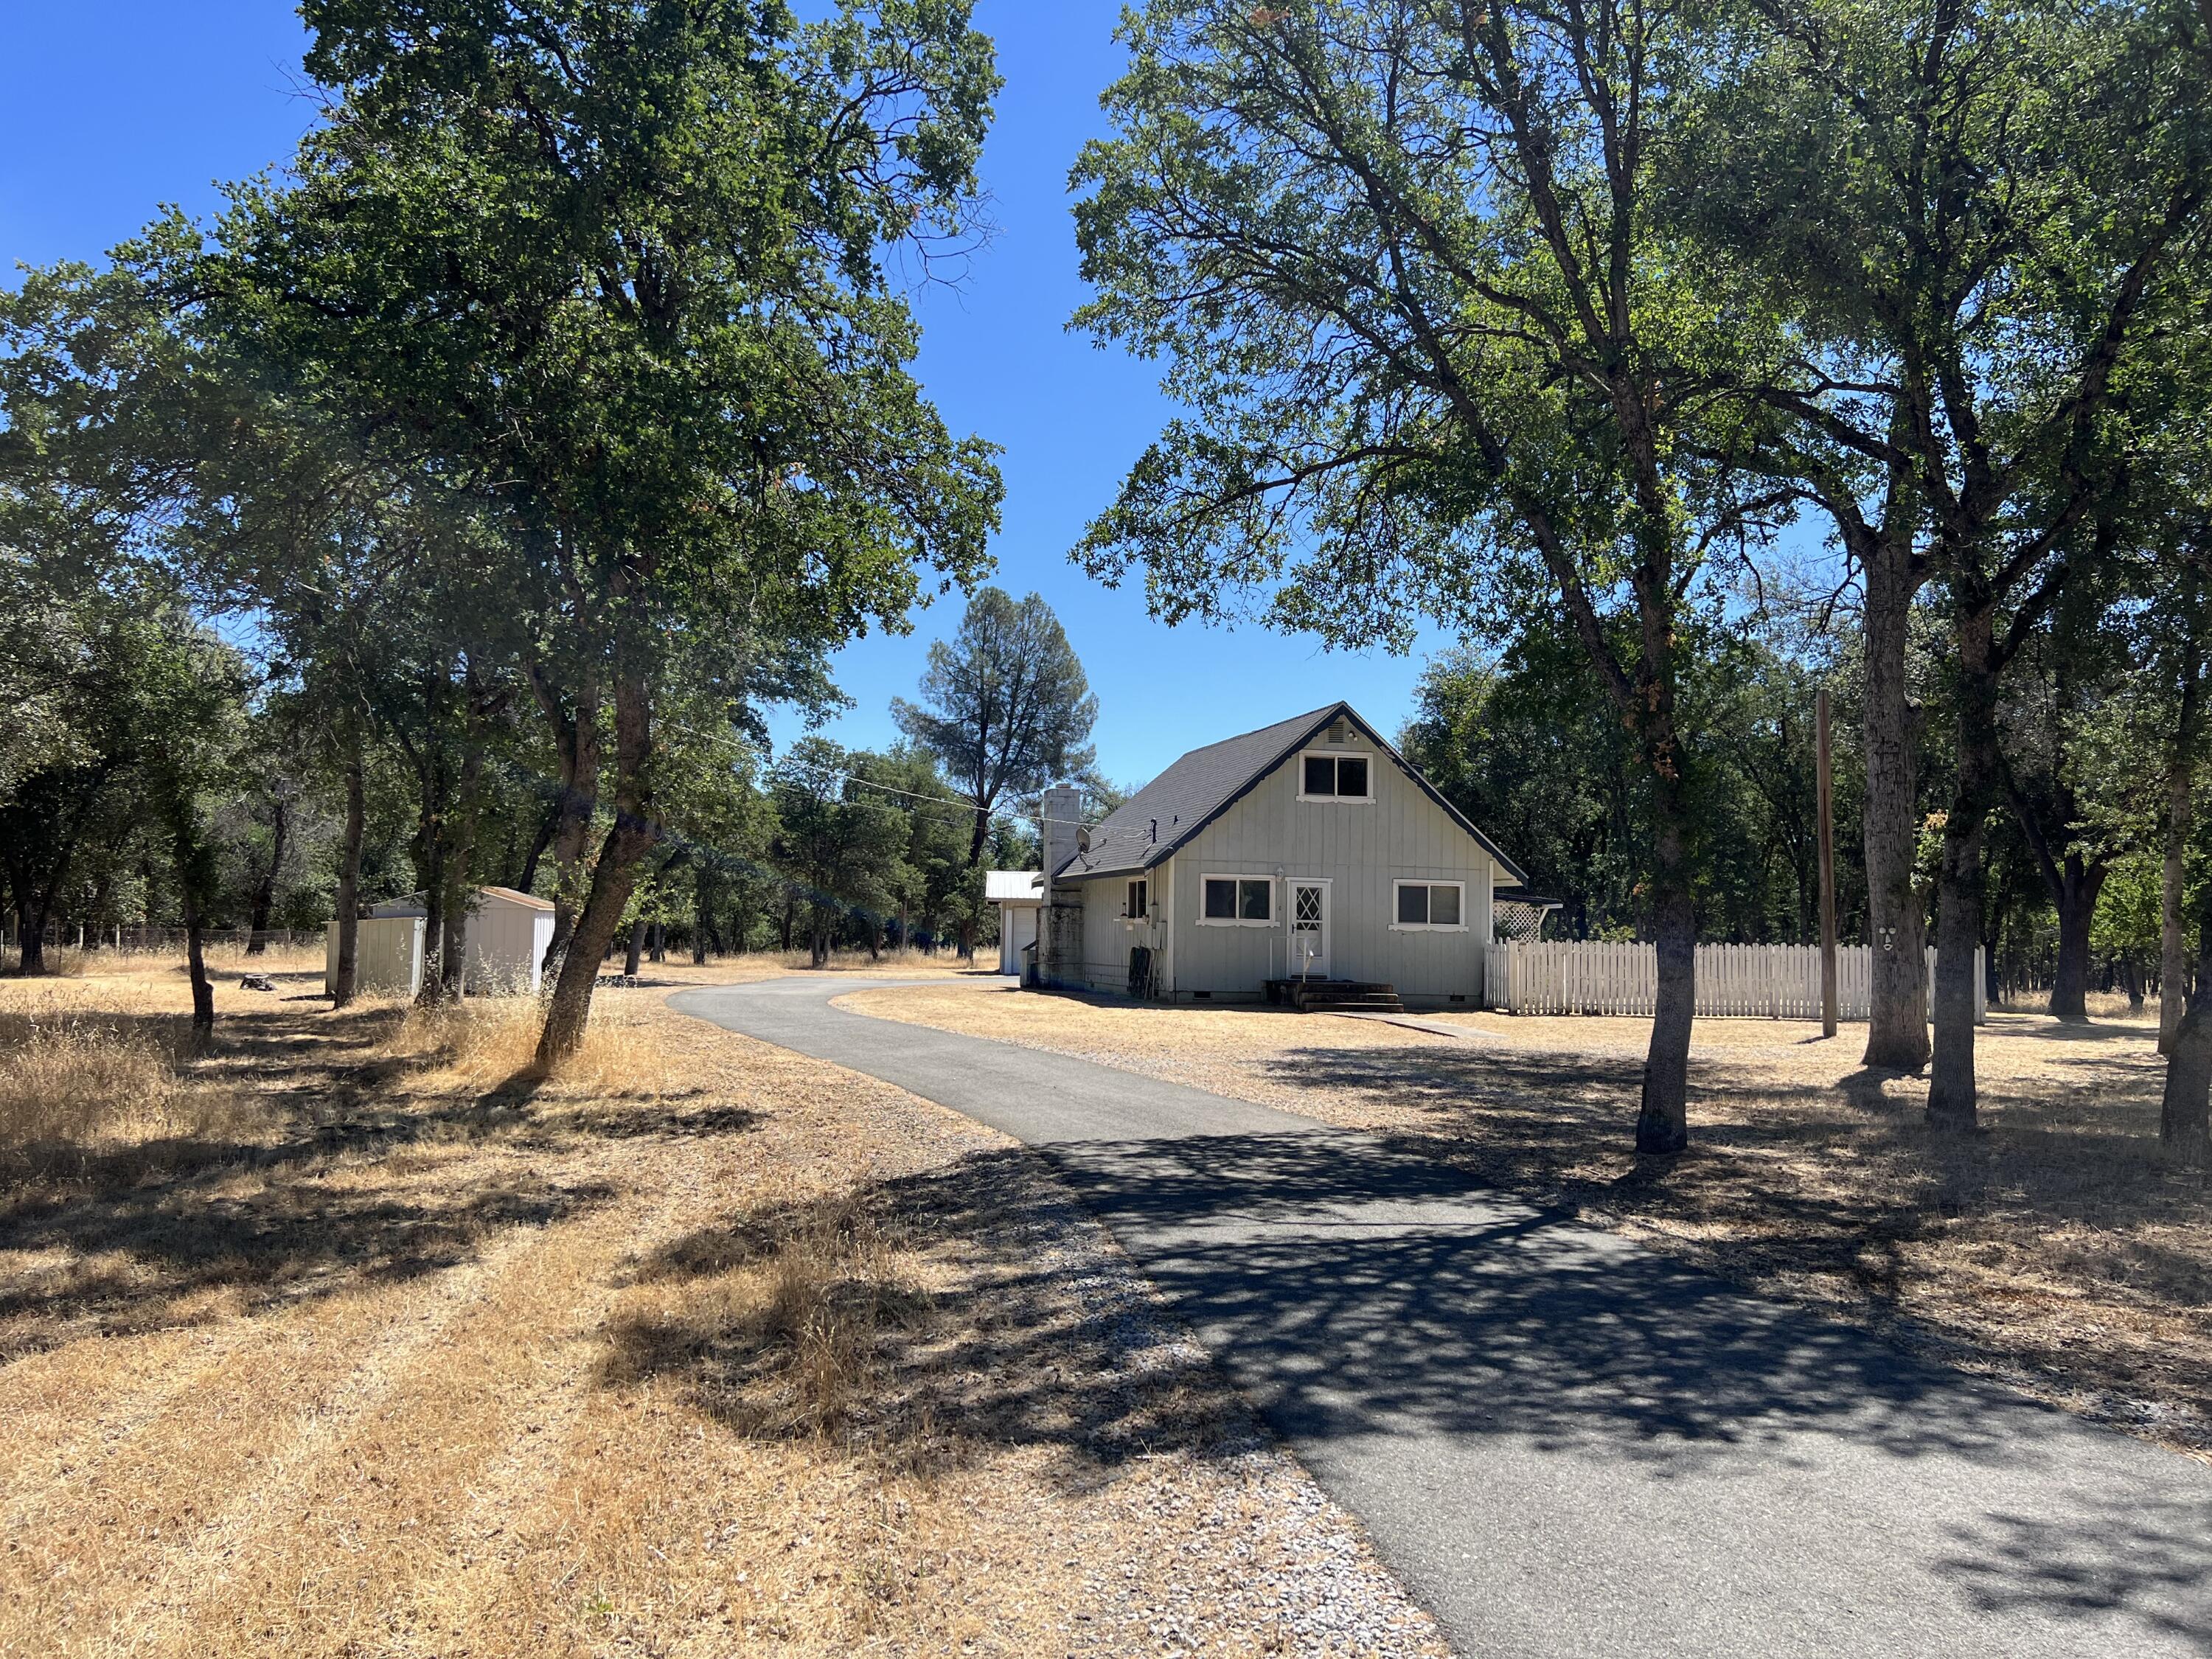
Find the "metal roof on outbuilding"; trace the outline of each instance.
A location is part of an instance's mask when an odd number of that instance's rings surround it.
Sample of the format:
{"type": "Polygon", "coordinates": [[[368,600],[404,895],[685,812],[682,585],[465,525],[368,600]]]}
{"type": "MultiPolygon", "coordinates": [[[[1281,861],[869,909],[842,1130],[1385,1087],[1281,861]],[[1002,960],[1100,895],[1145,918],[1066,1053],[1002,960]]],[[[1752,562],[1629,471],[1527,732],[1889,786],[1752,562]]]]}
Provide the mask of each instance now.
{"type": "Polygon", "coordinates": [[[1516,887],[1526,880],[1522,872],[1346,702],[1325,708],[1187,753],[1090,831],[1088,846],[1055,873],[1059,878],[1075,880],[1142,873],[1167,858],[1340,718],[1349,721],[1483,849],[1510,879],[1499,884],[1516,887]]]}
{"type": "Polygon", "coordinates": [[[1041,871],[993,871],[986,872],[986,901],[991,902],[1042,903],[1043,878],[1041,871]]]}

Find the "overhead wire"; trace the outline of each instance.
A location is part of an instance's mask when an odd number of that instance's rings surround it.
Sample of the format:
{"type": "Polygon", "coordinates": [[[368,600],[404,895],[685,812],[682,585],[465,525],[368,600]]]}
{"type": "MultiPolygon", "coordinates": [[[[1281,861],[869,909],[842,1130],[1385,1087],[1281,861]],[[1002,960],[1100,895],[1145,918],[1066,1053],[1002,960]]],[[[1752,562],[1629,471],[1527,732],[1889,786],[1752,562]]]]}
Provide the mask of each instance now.
{"type": "MultiPolygon", "coordinates": [[[[958,798],[926,795],[836,769],[823,769],[820,775],[908,799],[925,805],[941,806],[971,817],[978,809],[973,803],[958,798]]],[[[981,809],[987,817],[1021,826],[1044,823],[1054,823],[1089,829],[1103,821],[1103,817],[1073,819],[1016,812],[996,808],[981,809]]],[[[726,744],[750,756],[757,751],[727,734],[706,732],[674,720],[665,719],[659,722],[710,744],[726,744]]]]}

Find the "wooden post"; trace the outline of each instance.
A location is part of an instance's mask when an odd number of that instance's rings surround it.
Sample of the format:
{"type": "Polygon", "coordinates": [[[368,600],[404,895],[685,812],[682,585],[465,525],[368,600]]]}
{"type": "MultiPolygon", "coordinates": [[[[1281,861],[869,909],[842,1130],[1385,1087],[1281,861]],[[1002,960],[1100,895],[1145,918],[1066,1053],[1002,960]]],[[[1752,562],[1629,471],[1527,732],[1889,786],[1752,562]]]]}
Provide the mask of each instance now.
{"type": "Polygon", "coordinates": [[[1838,969],[1834,858],[1833,793],[1830,693],[1824,687],[1817,695],[1817,803],[1821,945],[1821,994],[1824,1036],[1833,1038],[1838,1026],[1838,969]]]}

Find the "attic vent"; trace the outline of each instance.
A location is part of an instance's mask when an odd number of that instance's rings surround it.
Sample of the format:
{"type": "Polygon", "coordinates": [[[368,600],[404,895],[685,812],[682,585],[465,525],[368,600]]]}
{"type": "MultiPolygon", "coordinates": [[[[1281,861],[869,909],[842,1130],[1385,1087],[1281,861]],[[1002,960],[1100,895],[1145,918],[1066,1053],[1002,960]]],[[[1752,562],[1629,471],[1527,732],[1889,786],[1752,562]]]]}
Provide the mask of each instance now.
{"type": "Polygon", "coordinates": [[[1340,744],[1348,741],[1348,732],[1346,723],[1340,720],[1333,724],[1328,729],[1328,739],[1330,743],[1340,744]]]}

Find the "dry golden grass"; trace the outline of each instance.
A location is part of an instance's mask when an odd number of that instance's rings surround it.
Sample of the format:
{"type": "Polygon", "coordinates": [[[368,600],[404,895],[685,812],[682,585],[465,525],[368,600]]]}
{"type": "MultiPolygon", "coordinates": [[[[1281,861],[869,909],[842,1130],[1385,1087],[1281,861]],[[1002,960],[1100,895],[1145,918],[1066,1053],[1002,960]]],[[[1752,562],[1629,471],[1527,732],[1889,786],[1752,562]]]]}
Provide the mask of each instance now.
{"type": "Polygon", "coordinates": [[[188,1013],[123,1016],[77,990],[82,980],[40,983],[0,1008],[0,1183],[32,1174],[80,1173],[96,1158],[114,1162],[137,1152],[153,1160],[164,1144],[223,1135],[245,1128],[247,1117],[235,1092],[221,1084],[187,1077],[179,1068],[191,1045],[188,1013]]]}
{"type": "MultiPolygon", "coordinates": [[[[241,1103],[239,1123],[141,1133],[119,1110],[70,1167],[18,1168],[0,1191],[0,1655],[1121,1654],[1174,1645],[1194,1655],[1282,1651],[1291,1627],[1326,1632],[1347,1582],[1389,1615],[1387,1643],[1301,1638],[1302,1651],[1441,1654],[1435,1635],[1289,1462],[1267,1446],[1206,1363],[1148,1308],[1124,1263],[1036,1162],[990,1133],[893,1089],[680,1018],[653,991],[602,989],[585,1053],[549,1077],[531,1067],[529,1008],[482,1003],[428,1014],[372,1003],[334,1015],[317,997],[319,963],[283,969],[274,995],[219,981],[216,1043],[203,1056],[158,1046],[189,1006],[175,967],[1,985],[0,1074],[21,1059],[33,1021],[112,1024],[139,1071],[108,1073],[115,1086],[220,1090],[241,1103]]],[[[663,963],[671,982],[714,975],[663,963]]]]}
{"type": "Polygon", "coordinates": [[[1692,1044],[1692,1152],[1679,1160],[1639,1160],[1630,1146],[1648,1021],[1454,1014],[1466,1037],[1441,1037],[1377,1022],[1259,1010],[1172,1008],[968,986],[866,989],[840,1000],[859,1011],[1072,1054],[1406,1140],[1500,1186],[1588,1216],[1758,1289],[1870,1324],[2067,1406],[2185,1448],[2212,1451],[2212,1180],[2166,1159],[2155,1136],[2162,1064],[2154,1051],[2155,1018],[2069,1026],[2041,1015],[1995,1014],[1977,1044],[1985,1130],[1962,1143],[1929,1136],[1920,1125],[1925,1080],[1862,1068],[1863,1026],[1825,1042],[1814,1024],[1756,1020],[1700,1020],[1692,1044]]]}

